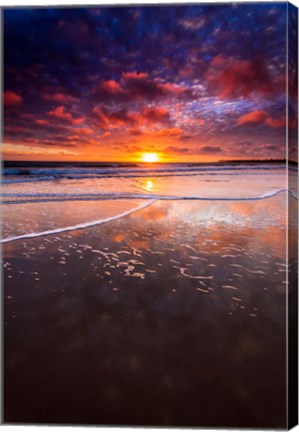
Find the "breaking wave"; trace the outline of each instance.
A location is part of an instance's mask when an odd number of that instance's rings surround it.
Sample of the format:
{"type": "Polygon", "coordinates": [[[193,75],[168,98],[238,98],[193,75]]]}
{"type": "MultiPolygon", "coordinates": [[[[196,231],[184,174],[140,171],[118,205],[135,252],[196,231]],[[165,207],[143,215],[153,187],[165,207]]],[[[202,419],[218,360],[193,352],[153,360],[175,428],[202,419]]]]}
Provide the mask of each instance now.
{"type": "Polygon", "coordinates": [[[14,167],[4,168],[3,175],[2,184],[47,181],[52,181],[66,179],[70,180],[104,178],[117,177],[131,178],[153,176],[158,177],[181,176],[197,176],[209,174],[218,176],[230,174],[237,175],[243,175],[245,171],[247,175],[254,175],[258,172],[261,175],[266,175],[274,170],[282,170],[286,168],[282,165],[275,166],[264,164],[255,166],[245,164],[236,166],[230,165],[216,166],[209,166],[177,165],[173,166],[167,165],[163,165],[158,167],[130,166],[126,167],[121,165],[98,167],[68,167],[56,168],[46,167],[42,168],[36,167],[14,167]]]}
{"type": "Polygon", "coordinates": [[[139,199],[162,200],[188,200],[211,201],[254,201],[261,200],[273,197],[283,193],[289,192],[294,199],[298,199],[292,190],[285,189],[279,189],[267,192],[263,194],[255,196],[229,197],[216,197],[189,195],[179,196],[181,195],[166,195],[144,194],[114,193],[95,193],[83,194],[43,193],[2,193],[2,204],[34,203],[57,201],[95,201],[115,199],[139,199]],[[5,198],[10,198],[6,200],[5,198]]]}

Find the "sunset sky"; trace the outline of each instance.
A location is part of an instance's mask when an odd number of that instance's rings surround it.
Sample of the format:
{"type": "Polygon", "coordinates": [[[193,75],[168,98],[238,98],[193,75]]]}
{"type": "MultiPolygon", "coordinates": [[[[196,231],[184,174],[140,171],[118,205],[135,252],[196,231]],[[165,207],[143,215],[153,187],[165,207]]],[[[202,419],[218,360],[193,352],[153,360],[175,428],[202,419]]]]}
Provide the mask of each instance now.
{"type": "Polygon", "coordinates": [[[144,152],[156,152],[161,161],[209,161],[238,158],[285,158],[285,86],[286,42],[286,3],[242,4],[188,6],[58,8],[4,9],[4,159],[26,160],[139,161],[144,152]]]}

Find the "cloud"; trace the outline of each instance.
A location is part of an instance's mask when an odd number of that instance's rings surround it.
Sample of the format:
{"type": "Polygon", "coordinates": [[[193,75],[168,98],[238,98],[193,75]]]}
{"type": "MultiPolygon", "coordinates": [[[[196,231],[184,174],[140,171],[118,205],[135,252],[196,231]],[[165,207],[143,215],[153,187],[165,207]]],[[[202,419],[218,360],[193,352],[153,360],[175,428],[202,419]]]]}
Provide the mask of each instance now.
{"type": "Polygon", "coordinates": [[[155,133],[157,134],[155,135],[162,136],[169,136],[176,137],[180,136],[183,132],[184,131],[180,128],[172,127],[174,128],[169,128],[161,129],[155,133]]]}
{"type": "Polygon", "coordinates": [[[269,144],[268,145],[264,145],[263,148],[263,149],[273,151],[277,151],[280,149],[277,149],[277,146],[269,144]]]}
{"type": "Polygon", "coordinates": [[[150,101],[158,99],[166,95],[166,93],[163,89],[163,86],[147,78],[142,79],[138,78],[130,78],[124,80],[123,85],[126,96],[129,100],[146,100],[150,101]]]}
{"type": "Polygon", "coordinates": [[[142,111],[142,116],[147,120],[150,122],[156,123],[160,123],[169,122],[170,120],[170,115],[168,111],[166,109],[162,108],[144,108],[142,111]]]}
{"type": "Polygon", "coordinates": [[[189,98],[193,97],[192,91],[186,87],[150,78],[147,73],[127,72],[122,74],[120,81],[118,82],[114,80],[104,81],[100,82],[93,91],[93,95],[95,99],[101,102],[111,103],[113,102],[124,103],[140,101],[154,101],[168,97],[189,98]]]}
{"type": "Polygon", "coordinates": [[[144,133],[140,130],[135,128],[131,128],[129,131],[130,134],[134,136],[139,136],[143,134],[144,133]]]}
{"type": "Polygon", "coordinates": [[[278,128],[284,128],[286,125],[286,120],[285,116],[280,117],[278,118],[274,118],[269,115],[266,111],[262,110],[256,110],[243,115],[239,117],[237,121],[237,125],[241,126],[244,125],[255,125],[264,124],[271,127],[278,128]]]}
{"type": "Polygon", "coordinates": [[[27,130],[25,126],[11,125],[5,125],[5,134],[7,133],[14,134],[18,134],[20,132],[26,132],[27,130]]]}
{"type": "Polygon", "coordinates": [[[204,146],[200,147],[200,153],[212,154],[221,153],[222,151],[222,150],[220,146],[204,146]]]}
{"type": "Polygon", "coordinates": [[[183,19],[179,20],[179,24],[185,29],[190,30],[197,30],[201,28],[205,25],[206,21],[205,20],[202,16],[191,19],[183,19]]]}
{"type": "Polygon", "coordinates": [[[183,142],[186,141],[188,141],[194,137],[191,135],[183,135],[179,137],[179,140],[183,142]]]}
{"type": "Polygon", "coordinates": [[[99,83],[94,91],[94,93],[97,97],[99,99],[104,101],[117,98],[121,98],[124,92],[123,91],[119,84],[119,83],[114,80],[106,80],[108,81],[103,81],[99,83]]]}
{"type": "Polygon", "coordinates": [[[252,141],[248,140],[245,140],[237,142],[234,144],[234,147],[243,148],[248,148],[252,147],[253,143],[252,141]]]}
{"type": "Polygon", "coordinates": [[[79,124],[83,122],[84,120],[84,118],[82,117],[78,118],[74,118],[71,114],[65,111],[65,107],[63,106],[59,106],[53,110],[49,111],[47,114],[56,118],[64,120],[72,124],[79,124]]]}
{"type": "Polygon", "coordinates": [[[110,109],[106,107],[102,106],[103,107],[94,107],[92,110],[92,116],[97,119],[98,123],[100,127],[105,129],[109,127],[111,128],[115,128],[123,126],[128,126],[134,129],[134,126],[141,126],[147,124],[170,123],[170,114],[166,109],[153,107],[151,108],[144,108],[139,111],[141,112],[129,112],[126,108],[116,109],[110,109]]]}
{"type": "Polygon", "coordinates": [[[100,127],[105,128],[109,126],[109,118],[105,109],[103,108],[98,107],[94,107],[91,114],[93,117],[97,119],[100,127]]]}
{"type": "Polygon", "coordinates": [[[4,105],[10,106],[13,105],[19,105],[23,102],[23,98],[19,95],[12,91],[6,91],[3,96],[4,105]]]}
{"type": "Polygon", "coordinates": [[[35,119],[35,123],[38,125],[49,125],[49,121],[45,119],[35,119]]]}
{"type": "Polygon", "coordinates": [[[270,117],[266,119],[265,124],[269,126],[271,126],[277,128],[285,128],[286,126],[286,119],[284,115],[283,117],[279,118],[274,118],[270,117]]]}
{"type": "Polygon", "coordinates": [[[274,78],[268,70],[263,58],[259,57],[247,60],[241,60],[232,56],[227,57],[220,54],[213,57],[205,74],[206,83],[210,91],[222,98],[237,98],[248,97],[254,94],[268,96],[283,90],[282,86],[275,82],[274,78]]]}
{"type": "Polygon", "coordinates": [[[220,146],[203,146],[199,148],[181,147],[171,146],[169,146],[164,149],[171,153],[182,154],[196,155],[197,154],[215,154],[223,152],[220,146]]]}
{"type": "Polygon", "coordinates": [[[264,123],[268,115],[266,111],[262,110],[257,110],[243,115],[238,118],[237,123],[239,125],[255,124],[259,124],[264,123]]]}
{"type": "Polygon", "coordinates": [[[298,119],[297,112],[293,113],[289,113],[288,123],[288,127],[291,129],[297,129],[298,125],[298,119]]]}
{"type": "MultiPolygon", "coordinates": [[[[252,139],[254,143],[248,149],[248,155],[263,149],[262,143],[278,142],[284,148],[284,90],[282,86],[285,69],[285,4],[277,5],[277,14],[268,16],[271,5],[258,6],[241,4],[236,8],[232,5],[212,7],[194,5],[168,6],[144,8],[132,6],[125,8],[72,8],[20,9],[4,11],[5,66],[3,71],[6,90],[15,90],[5,95],[8,107],[4,110],[6,139],[28,143],[47,140],[48,146],[73,140],[86,145],[82,151],[85,159],[98,157],[114,158],[110,151],[113,139],[124,141],[119,154],[122,158],[131,158],[126,147],[135,140],[142,145],[157,145],[157,149],[167,145],[179,148],[178,155],[194,155],[194,159],[215,159],[220,156],[234,157],[237,152],[244,154],[247,147],[238,148],[232,143],[252,139]],[[267,111],[258,128],[258,117],[249,111],[267,111]],[[218,147],[210,150],[211,155],[201,157],[201,152],[208,152],[210,147],[218,147]],[[99,150],[99,143],[103,137],[105,145],[99,150]],[[276,28],[273,32],[264,32],[269,27],[276,28]],[[17,24],[18,32],[13,31],[17,24]],[[21,117],[25,114],[32,117],[21,117]]],[[[295,128],[295,119],[289,125],[295,128]]]]}
{"type": "Polygon", "coordinates": [[[110,127],[110,128],[123,126],[124,125],[134,126],[134,125],[138,124],[139,120],[139,116],[135,114],[129,112],[124,109],[114,110],[110,110],[104,107],[94,107],[92,111],[92,116],[97,119],[100,127],[104,129],[110,127]]]}
{"type": "Polygon", "coordinates": [[[92,129],[88,128],[76,128],[74,132],[79,134],[82,135],[91,135],[95,132],[92,129]]]}
{"type": "Polygon", "coordinates": [[[192,150],[190,148],[186,147],[181,147],[169,146],[165,148],[166,151],[170,153],[179,154],[188,154],[192,153],[192,150]]]}
{"type": "Polygon", "coordinates": [[[150,101],[163,98],[169,96],[191,96],[191,91],[184,87],[178,86],[168,83],[164,83],[160,81],[156,81],[151,79],[145,74],[142,78],[133,76],[125,76],[122,82],[122,86],[126,95],[129,100],[146,100],[150,101]]]}
{"type": "Polygon", "coordinates": [[[148,74],[143,72],[123,72],[122,75],[125,80],[128,79],[146,79],[148,78],[148,74]]]}
{"type": "Polygon", "coordinates": [[[53,94],[45,94],[44,97],[47,100],[49,100],[65,104],[66,103],[70,103],[75,101],[76,100],[74,97],[67,94],[61,93],[55,93],[53,94]]]}

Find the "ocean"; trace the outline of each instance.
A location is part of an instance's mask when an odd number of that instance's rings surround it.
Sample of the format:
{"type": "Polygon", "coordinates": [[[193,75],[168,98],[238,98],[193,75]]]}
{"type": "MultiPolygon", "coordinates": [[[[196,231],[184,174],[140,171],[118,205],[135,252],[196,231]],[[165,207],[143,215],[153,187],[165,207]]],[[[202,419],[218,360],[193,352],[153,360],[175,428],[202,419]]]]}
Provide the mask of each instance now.
{"type": "MultiPolygon", "coordinates": [[[[155,165],[108,163],[11,163],[4,166],[2,186],[2,203],[4,207],[4,241],[21,236],[36,235],[51,231],[58,232],[78,228],[102,223],[149,205],[158,200],[241,201],[266,199],[285,192],[287,188],[285,164],[214,164],[163,164],[155,165]],[[82,211],[82,203],[93,202],[94,211],[82,211]],[[98,217],[98,207],[103,214],[104,204],[106,208],[102,217],[98,217]],[[35,206],[26,206],[27,210],[24,209],[25,204],[35,204],[35,206]],[[47,217],[42,216],[46,210],[47,217]],[[60,219],[59,213],[64,214],[60,219]]],[[[93,206],[89,203],[89,209],[93,206]]]]}

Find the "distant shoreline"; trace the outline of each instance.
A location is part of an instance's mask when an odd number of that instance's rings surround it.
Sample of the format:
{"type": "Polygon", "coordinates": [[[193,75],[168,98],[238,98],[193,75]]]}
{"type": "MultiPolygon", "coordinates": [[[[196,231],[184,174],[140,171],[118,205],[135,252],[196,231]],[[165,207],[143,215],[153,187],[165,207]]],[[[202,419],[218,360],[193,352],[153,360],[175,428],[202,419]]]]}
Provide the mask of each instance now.
{"type": "MultiPolygon", "coordinates": [[[[235,165],[248,164],[252,165],[265,164],[287,164],[287,159],[240,159],[238,160],[224,160],[212,162],[159,162],[154,164],[150,164],[142,162],[120,162],[114,161],[110,162],[92,161],[21,161],[3,160],[3,168],[26,166],[58,167],[62,166],[95,167],[109,168],[118,167],[133,167],[148,166],[171,165],[201,166],[212,166],[235,165]]],[[[288,160],[289,165],[298,165],[298,161],[288,160]]]]}

